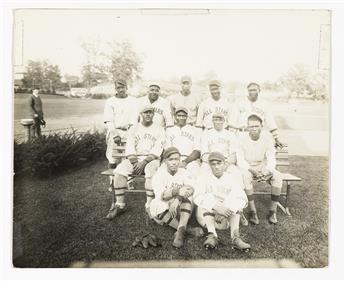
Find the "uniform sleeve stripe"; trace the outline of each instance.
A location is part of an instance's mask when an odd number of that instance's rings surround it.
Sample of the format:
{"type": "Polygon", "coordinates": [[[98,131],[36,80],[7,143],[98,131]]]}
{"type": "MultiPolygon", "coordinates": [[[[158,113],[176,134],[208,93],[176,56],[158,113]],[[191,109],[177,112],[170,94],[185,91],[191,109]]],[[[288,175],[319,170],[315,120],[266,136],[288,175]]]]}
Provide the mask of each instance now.
{"type": "Polygon", "coordinates": [[[168,221],[167,220],[166,225],[169,225],[170,223],[173,219],[173,217],[170,217],[168,221]]]}
{"type": "Polygon", "coordinates": [[[151,198],[155,198],[155,196],[150,194],[146,194],[146,196],[151,198]]]}
{"type": "Polygon", "coordinates": [[[180,212],[185,212],[191,214],[191,210],[185,209],[184,208],[182,209],[181,207],[180,212]]]}
{"type": "Polygon", "coordinates": [[[167,210],[157,216],[158,219],[161,220],[163,219],[166,214],[167,214],[169,210],[167,210]]]}
{"type": "Polygon", "coordinates": [[[203,215],[204,217],[209,216],[213,216],[214,218],[215,214],[209,212],[205,212],[203,215]]]}

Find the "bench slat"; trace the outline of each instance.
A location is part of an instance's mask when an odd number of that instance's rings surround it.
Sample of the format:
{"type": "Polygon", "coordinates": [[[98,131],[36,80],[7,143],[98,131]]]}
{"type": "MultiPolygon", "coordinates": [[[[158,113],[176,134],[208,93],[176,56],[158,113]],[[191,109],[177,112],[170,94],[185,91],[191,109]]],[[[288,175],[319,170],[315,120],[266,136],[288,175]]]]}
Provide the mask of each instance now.
{"type": "Polygon", "coordinates": [[[301,178],[298,177],[288,173],[282,173],[283,179],[283,180],[288,181],[301,181],[301,178]]]}

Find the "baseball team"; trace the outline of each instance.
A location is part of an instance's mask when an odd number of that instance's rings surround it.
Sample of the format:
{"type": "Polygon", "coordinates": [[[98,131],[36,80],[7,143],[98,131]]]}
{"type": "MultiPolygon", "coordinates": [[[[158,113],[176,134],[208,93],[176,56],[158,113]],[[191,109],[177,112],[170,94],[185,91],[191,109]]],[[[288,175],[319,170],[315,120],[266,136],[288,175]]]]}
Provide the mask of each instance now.
{"type": "Polygon", "coordinates": [[[104,122],[107,129],[107,147],[106,156],[109,162],[109,168],[113,170],[114,178],[112,203],[106,218],[113,219],[126,211],[125,193],[128,177],[132,175],[144,175],[146,196],[145,211],[152,220],[161,225],[168,225],[176,229],[173,240],[173,247],[181,248],[187,235],[202,236],[205,228],[207,232],[204,248],[215,249],[219,243],[217,230],[230,229],[232,247],[241,250],[249,250],[251,246],[240,238],[239,225],[249,225],[242,209],[249,207],[248,220],[255,225],[260,223],[254,200],[253,181],[260,181],[269,183],[271,187],[271,201],[268,212],[268,223],[277,224],[277,206],[282,186],[282,175],[276,169],[275,148],[284,146],[279,139],[277,126],[273,117],[262,105],[259,98],[260,85],[251,82],[247,87],[247,95],[231,103],[221,93],[222,84],[218,81],[210,81],[209,86],[210,97],[202,101],[199,96],[192,92],[192,79],[185,75],[181,79],[181,91],[164,99],[160,94],[160,85],[153,83],[149,85],[147,96],[136,98],[128,95],[126,81],[122,79],[115,80],[116,94],[107,100],[104,109],[104,122]],[[125,143],[125,159],[121,161],[114,153],[120,143],[125,143]],[[187,224],[192,214],[196,214],[196,221],[203,227],[191,227],[187,224]]]}

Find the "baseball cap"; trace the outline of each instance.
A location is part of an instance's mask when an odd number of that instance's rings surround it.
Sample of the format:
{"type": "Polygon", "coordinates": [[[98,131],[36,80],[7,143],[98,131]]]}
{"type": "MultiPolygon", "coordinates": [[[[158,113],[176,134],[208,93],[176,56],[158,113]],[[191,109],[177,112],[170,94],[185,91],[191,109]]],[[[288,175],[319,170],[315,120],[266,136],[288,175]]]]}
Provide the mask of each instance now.
{"type": "Polygon", "coordinates": [[[141,109],[140,113],[143,113],[149,111],[154,111],[154,109],[151,105],[147,105],[145,106],[141,109]]]}
{"type": "Polygon", "coordinates": [[[188,116],[188,111],[185,107],[179,106],[181,107],[177,107],[175,111],[175,114],[180,111],[182,111],[186,113],[188,116]]]}
{"type": "Polygon", "coordinates": [[[225,117],[223,113],[221,112],[215,112],[212,116],[212,118],[218,118],[216,117],[221,118],[225,119],[225,117]]]}
{"type": "Polygon", "coordinates": [[[160,85],[159,87],[158,83],[153,83],[149,84],[149,86],[150,87],[154,86],[159,88],[160,90],[160,85]]]}
{"type": "Polygon", "coordinates": [[[248,116],[247,121],[252,117],[255,117],[259,119],[262,124],[263,120],[263,119],[261,115],[257,113],[252,113],[248,116]]]}
{"type": "Polygon", "coordinates": [[[177,154],[181,155],[179,151],[176,147],[170,147],[166,149],[163,154],[163,159],[167,159],[169,157],[173,154],[179,153],[177,154]]]}
{"type": "Polygon", "coordinates": [[[208,162],[215,161],[213,160],[220,161],[225,161],[225,157],[219,152],[214,152],[210,153],[210,154],[208,158],[208,162]]]}
{"type": "Polygon", "coordinates": [[[220,81],[216,80],[213,80],[209,82],[209,87],[213,86],[214,87],[221,87],[221,85],[220,81]]]}
{"type": "Polygon", "coordinates": [[[115,82],[115,86],[117,84],[125,86],[127,86],[127,84],[125,80],[123,79],[116,79],[115,82]]]}
{"type": "Polygon", "coordinates": [[[181,77],[181,83],[186,82],[192,82],[192,80],[190,76],[186,75],[185,75],[181,77]]]}

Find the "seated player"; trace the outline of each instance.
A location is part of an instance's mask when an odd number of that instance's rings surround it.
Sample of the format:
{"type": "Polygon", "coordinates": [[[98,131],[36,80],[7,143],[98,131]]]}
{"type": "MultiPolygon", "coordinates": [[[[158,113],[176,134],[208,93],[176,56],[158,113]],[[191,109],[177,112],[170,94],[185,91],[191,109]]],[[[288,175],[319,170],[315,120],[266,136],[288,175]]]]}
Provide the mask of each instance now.
{"type": "Polygon", "coordinates": [[[201,151],[202,167],[202,171],[211,169],[209,165],[208,157],[211,153],[217,151],[223,154],[225,158],[225,165],[226,169],[235,169],[234,165],[236,164],[236,154],[238,143],[236,136],[234,133],[224,129],[225,120],[225,116],[221,112],[217,112],[212,115],[213,128],[208,130],[204,131],[201,138],[201,151]]]}
{"type": "Polygon", "coordinates": [[[166,165],[162,166],[152,178],[152,185],[155,197],[150,204],[150,215],[158,224],[170,226],[177,230],[174,235],[173,246],[179,248],[183,246],[186,233],[196,236],[202,236],[203,232],[200,227],[192,228],[187,227],[188,222],[192,212],[192,204],[191,199],[194,192],[194,187],[195,183],[193,178],[186,169],[179,168],[180,165],[181,155],[177,148],[173,147],[169,147],[164,151],[163,156],[166,165]]]}
{"type": "Polygon", "coordinates": [[[238,164],[241,168],[246,192],[248,198],[250,211],[249,221],[256,225],[259,224],[259,221],[254,201],[253,180],[268,182],[271,186],[271,202],[269,212],[268,221],[273,224],[277,223],[276,211],[279,197],[281,193],[282,183],[282,174],[275,169],[276,164],[275,153],[275,143],[272,137],[268,132],[262,131],[263,122],[260,116],[255,114],[253,114],[248,117],[247,126],[247,132],[241,135],[239,142],[240,144],[237,156],[238,156],[238,164]]]}
{"type": "Polygon", "coordinates": [[[212,249],[217,247],[218,243],[218,237],[216,229],[223,230],[230,228],[232,247],[241,250],[249,250],[251,246],[243,241],[240,237],[239,231],[240,215],[241,210],[247,205],[247,197],[243,189],[241,178],[237,174],[225,173],[226,167],[225,158],[220,152],[212,152],[208,158],[211,171],[201,177],[196,186],[194,197],[194,202],[197,206],[197,219],[200,225],[207,228],[208,232],[207,238],[203,245],[207,249],[212,249]]]}
{"type": "Polygon", "coordinates": [[[154,196],[151,183],[152,183],[152,177],[158,168],[160,164],[159,158],[162,152],[165,139],[165,132],[163,128],[153,123],[154,110],[153,110],[152,106],[145,106],[141,111],[141,115],[142,121],[132,126],[129,131],[125,150],[125,154],[127,159],[121,162],[114,171],[114,182],[115,196],[108,214],[105,218],[111,219],[120,214],[125,210],[125,191],[127,188],[127,179],[130,174],[139,175],[145,174],[145,185],[147,200],[145,206],[146,210],[154,196]]]}
{"type": "Polygon", "coordinates": [[[165,147],[175,147],[179,150],[181,154],[181,158],[180,167],[185,168],[194,176],[198,175],[200,168],[200,135],[198,129],[190,125],[186,124],[188,117],[188,110],[183,107],[177,107],[175,113],[175,126],[171,127],[166,130],[166,134],[167,134],[165,147]]]}

